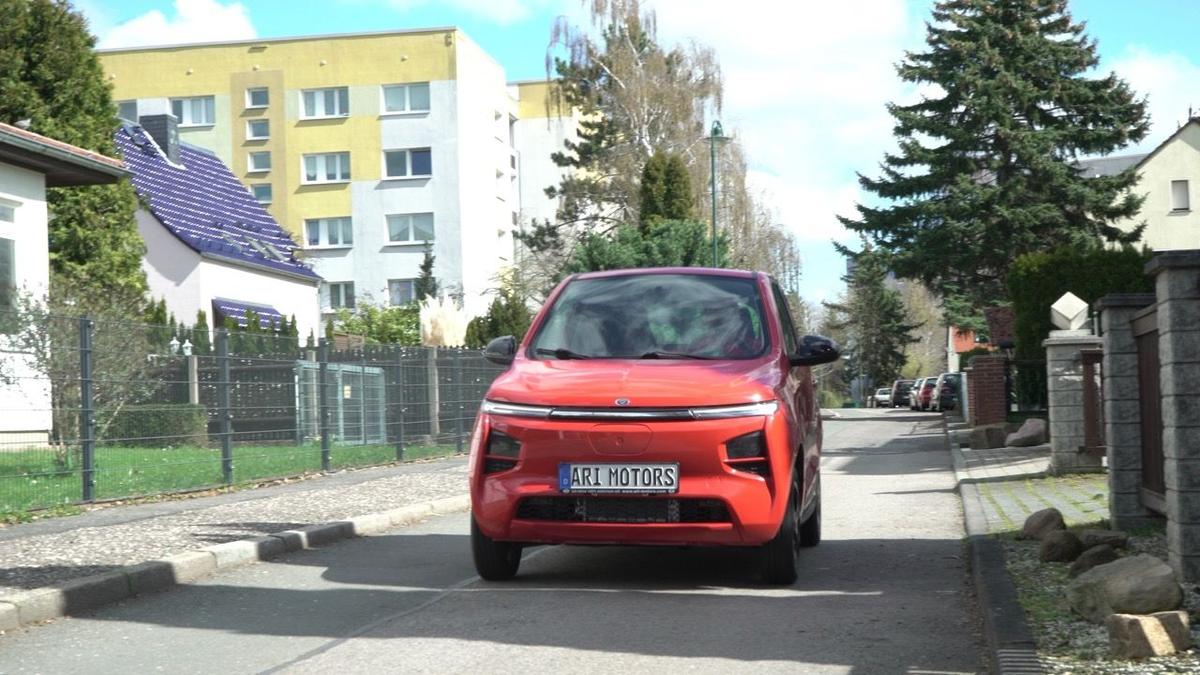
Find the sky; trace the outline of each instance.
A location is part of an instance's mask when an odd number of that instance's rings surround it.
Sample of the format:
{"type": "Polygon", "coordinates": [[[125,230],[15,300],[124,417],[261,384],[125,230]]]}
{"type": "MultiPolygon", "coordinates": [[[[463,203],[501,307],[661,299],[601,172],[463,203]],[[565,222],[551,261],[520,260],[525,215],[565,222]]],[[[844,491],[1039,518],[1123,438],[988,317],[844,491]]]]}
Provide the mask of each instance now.
{"type": "MultiPolygon", "coordinates": [[[[841,291],[845,264],[830,242],[856,243],[856,238],[839,225],[837,215],[854,216],[854,203],[871,199],[858,188],[856,173],[874,174],[883,154],[894,147],[886,102],[913,102],[917,92],[897,79],[894,68],[907,50],[921,50],[931,5],[930,0],[738,0],[642,0],[657,16],[661,44],[700,42],[716,49],[725,82],[725,102],[719,114],[726,133],[735,135],[745,148],[752,184],[778,221],[797,236],[804,266],[800,294],[810,302],[832,299],[841,291]]],[[[582,0],[73,0],[87,16],[101,48],[458,25],[503,65],[510,80],[544,78],[551,28],[560,17],[579,23],[584,17],[582,0]]],[[[1200,19],[1198,0],[1071,0],[1070,12],[1099,43],[1100,72],[1116,71],[1148,100],[1153,126],[1145,142],[1116,154],[1149,150],[1170,135],[1193,107],[1200,113],[1200,42],[1193,36],[1200,19]]]]}

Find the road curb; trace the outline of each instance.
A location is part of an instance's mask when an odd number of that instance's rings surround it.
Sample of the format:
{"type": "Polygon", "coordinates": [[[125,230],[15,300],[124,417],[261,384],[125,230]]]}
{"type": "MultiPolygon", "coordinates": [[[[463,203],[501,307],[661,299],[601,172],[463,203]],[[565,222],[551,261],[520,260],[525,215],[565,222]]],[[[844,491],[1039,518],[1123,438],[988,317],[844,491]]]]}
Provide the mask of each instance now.
{"type": "Polygon", "coordinates": [[[967,556],[981,616],[992,670],[999,675],[1032,675],[1045,673],[1037,657],[1036,644],[1026,622],[1024,610],[1020,604],[1016,588],[1006,568],[1004,550],[1001,542],[990,536],[981,497],[977,486],[968,479],[965,459],[959,446],[952,439],[947,425],[943,417],[944,440],[952,458],[956,483],[962,503],[966,532],[967,556]]]}
{"type": "Polygon", "coordinates": [[[0,632],[100,608],[125,599],[190,583],[223,571],[271,559],[287,553],[331,544],[345,539],[375,535],[431,517],[466,511],[469,507],[469,496],[461,495],[358,516],[345,520],[312,525],[262,536],[222,543],[55,584],[0,597],[0,632]]]}

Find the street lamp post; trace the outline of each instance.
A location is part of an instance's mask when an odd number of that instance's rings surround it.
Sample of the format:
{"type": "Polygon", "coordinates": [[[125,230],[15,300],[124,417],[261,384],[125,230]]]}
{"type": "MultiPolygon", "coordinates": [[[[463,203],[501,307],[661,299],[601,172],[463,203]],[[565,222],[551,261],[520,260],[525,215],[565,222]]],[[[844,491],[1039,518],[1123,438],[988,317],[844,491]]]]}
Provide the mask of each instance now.
{"type": "Polygon", "coordinates": [[[711,225],[712,253],[712,265],[715,269],[718,265],[717,218],[717,188],[716,184],[717,176],[716,147],[719,140],[725,140],[722,126],[719,121],[714,121],[711,129],[710,140],[711,170],[711,194],[712,202],[711,225]]]}

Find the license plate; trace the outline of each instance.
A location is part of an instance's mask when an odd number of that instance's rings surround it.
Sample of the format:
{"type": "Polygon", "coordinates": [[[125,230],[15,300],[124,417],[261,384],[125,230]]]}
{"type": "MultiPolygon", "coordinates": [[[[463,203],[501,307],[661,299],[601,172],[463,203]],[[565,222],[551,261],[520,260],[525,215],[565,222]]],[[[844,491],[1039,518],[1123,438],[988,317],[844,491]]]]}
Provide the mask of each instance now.
{"type": "Polygon", "coordinates": [[[674,493],[678,491],[679,477],[679,464],[656,463],[652,464],[610,463],[593,464],[561,463],[559,467],[559,487],[562,492],[617,493],[674,493]]]}

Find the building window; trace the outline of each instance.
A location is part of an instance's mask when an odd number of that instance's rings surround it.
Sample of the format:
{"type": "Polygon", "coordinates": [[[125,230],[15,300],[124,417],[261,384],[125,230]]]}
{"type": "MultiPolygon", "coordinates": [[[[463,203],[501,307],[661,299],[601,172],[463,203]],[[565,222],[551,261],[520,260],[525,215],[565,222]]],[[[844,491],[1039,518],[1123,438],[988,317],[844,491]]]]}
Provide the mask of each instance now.
{"type": "Polygon", "coordinates": [[[353,236],[352,219],[348,217],[309,219],[305,220],[306,242],[309,247],[350,247],[353,243],[353,236]]]}
{"type": "Polygon", "coordinates": [[[1176,180],[1171,182],[1171,202],[1173,211],[1185,211],[1190,210],[1189,185],[1187,180],[1176,180]]]}
{"type": "Polygon", "coordinates": [[[250,186],[251,192],[256,200],[262,204],[271,204],[273,196],[272,185],[268,183],[264,184],[254,184],[250,186]]]}
{"type": "Polygon", "coordinates": [[[137,122],[137,100],[128,100],[126,101],[119,101],[117,102],[119,118],[130,122],[137,122]]]}
{"type": "Polygon", "coordinates": [[[171,99],[172,111],[181,126],[210,126],[215,124],[215,105],[213,96],[171,99]]]}
{"type": "Polygon", "coordinates": [[[386,85],[382,86],[383,94],[383,113],[426,112],[430,111],[430,94],[429,83],[416,83],[401,85],[386,85]]]}
{"type": "Polygon", "coordinates": [[[350,155],[347,151],[339,153],[331,153],[303,155],[303,183],[325,183],[350,181],[350,155]]]}
{"type": "Polygon", "coordinates": [[[251,152],[248,156],[248,172],[265,172],[271,170],[271,152],[251,152]]]}
{"type": "Polygon", "coordinates": [[[0,222],[15,223],[15,212],[18,205],[15,203],[0,200],[0,222]]]}
{"type": "Polygon", "coordinates": [[[352,309],[355,307],[354,282],[333,282],[326,284],[326,294],[327,306],[332,309],[352,309]]]}
{"type": "Polygon", "coordinates": [[[349,116],[348,87],[342,87],[332,88],[306,90],[301,92],[302,100],[301,119],[307,119],[349,116]]]}
{"type": "Polygon", "coordinates": [[[269,120],[263,119],[256,119],[247,122],[247,140],[263,140],[268,139],[270,134],[269,127],[269,120]]]}
{"type": "Polygon", "coordinates": [[[388,281],[388,287],[390,304],[394,306],[410,304],[415,301],[415,279],[392,279],[388,281]]]}
{"type": "Polygon", "coordinates": [[[414,213],[412,214],[391,214],[386,217],[388,230],[388,241],[392,243],[417,243],[434,241],[434,218],[432,213],[414,213]]]}
{"type": "Polygon", "coordinates": [[[389,179],[396,178],[407,178],[428,177],[432,176],[431,153],[429,148],[422,149],[390,150],[384,151],[385,161],[385,178],[389,179]]]}
{"type": "Polygon", "coordinates": [[[246,91],[246,107],[251,108],[263,108],[269,106],[269,92],[267,88],[248,88],[246,91]]]}

